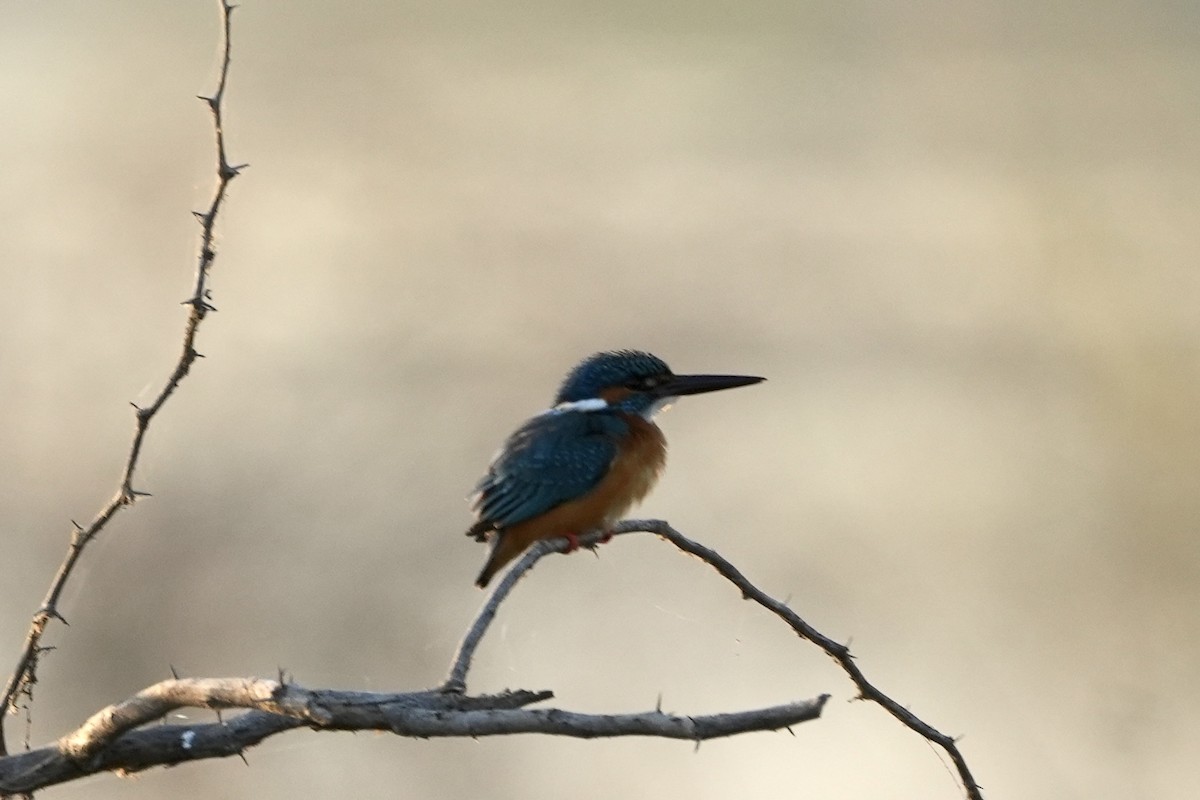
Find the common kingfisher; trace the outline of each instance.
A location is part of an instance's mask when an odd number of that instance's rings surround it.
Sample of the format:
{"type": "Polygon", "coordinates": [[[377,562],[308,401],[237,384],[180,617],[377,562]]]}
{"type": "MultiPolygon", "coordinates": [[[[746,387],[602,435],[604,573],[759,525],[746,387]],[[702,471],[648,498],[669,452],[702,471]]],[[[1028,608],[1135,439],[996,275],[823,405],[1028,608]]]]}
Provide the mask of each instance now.
{"type": "Polygon", "coordinates": [[[552,407],[524,422],[505,442],[471,496],[471,508],[477,520],[466,533],[480,542],[492,540],[491,553],[475,583],[484,588],[496,573],[538,539],[562,537],[577,547],[580,534],[608,528],[651,490],[665,464],[666,440],[652,418],[679,397],[760,383],[765,378],[739,375],[675,375],[662,359],[646,352],[625,350],[595,353],[573,368],[560,386],[552,407]]]}

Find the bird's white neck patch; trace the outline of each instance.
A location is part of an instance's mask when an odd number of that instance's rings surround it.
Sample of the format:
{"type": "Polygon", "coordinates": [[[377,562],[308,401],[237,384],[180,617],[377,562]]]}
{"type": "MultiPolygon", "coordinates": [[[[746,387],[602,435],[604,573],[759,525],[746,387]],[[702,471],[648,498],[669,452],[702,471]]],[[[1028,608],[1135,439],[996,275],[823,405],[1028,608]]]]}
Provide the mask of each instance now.
{"type": "MultiPolygon", "coordinates": [[[[561,403],[541,413],[544,414],[575,412],[588,412],[601,411],[611,407],[603,398],[589,398],[578,401],[561,403]]],[[[667,409],[679,399],[677,396],[666,396],[656,400],[640,415],[647,420],[652,420],[658,413],[667,409]]]]}
{"type": "Polygon", "coordinates": [[[576,411],[577,412],[587,412],[603,410],[608,408],[608,404],[603,398],[591,398],[578,401],[561,403],[543,413],[555,413],[576,411]]]}

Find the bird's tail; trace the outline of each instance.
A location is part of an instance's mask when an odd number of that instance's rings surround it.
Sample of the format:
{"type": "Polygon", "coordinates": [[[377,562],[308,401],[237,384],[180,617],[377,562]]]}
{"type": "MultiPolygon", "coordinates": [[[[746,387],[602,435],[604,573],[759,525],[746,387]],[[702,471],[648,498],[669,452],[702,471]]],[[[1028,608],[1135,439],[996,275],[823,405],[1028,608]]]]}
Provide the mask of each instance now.
{"type": "Polygon", "coordinates": [[[493,545],[488,558],[482,570],[475,581],[475,585],[481,588],[485,588],[494,576],[506,565],[519,555],[526,543],[520,542],[516,536],[509,535],[504,531],[497,531],[494,535],[493,545]]]}

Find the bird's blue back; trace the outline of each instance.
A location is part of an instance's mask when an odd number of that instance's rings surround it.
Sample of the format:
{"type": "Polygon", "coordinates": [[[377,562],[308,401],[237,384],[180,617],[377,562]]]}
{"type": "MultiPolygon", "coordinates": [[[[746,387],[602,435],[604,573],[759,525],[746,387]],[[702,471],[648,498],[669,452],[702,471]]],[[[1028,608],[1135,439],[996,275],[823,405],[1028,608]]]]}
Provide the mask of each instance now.
{"type": "Polygon", "coordinates": [[[619,414],[601,410],[552,409],[528,420],[510,436],[489,467],[488,472],[476,487],[473,505],[479,520],[503,529],[542,514],[563,503],[584,496],[601,481],[618,453],[620,439],[628,433],[629,425],[619,414]]]}

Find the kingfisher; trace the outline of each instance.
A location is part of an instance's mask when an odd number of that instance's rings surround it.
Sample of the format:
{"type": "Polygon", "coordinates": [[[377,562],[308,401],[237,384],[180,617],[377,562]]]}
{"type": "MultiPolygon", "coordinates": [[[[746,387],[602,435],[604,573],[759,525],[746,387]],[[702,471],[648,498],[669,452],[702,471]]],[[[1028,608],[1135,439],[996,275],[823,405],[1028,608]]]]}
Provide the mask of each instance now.
{"type": "Polygon", "coordinates": [[[739,375],[676,375],[659,357],[639,350],[597,352],[576,365],[564,379],[550,408],[526,421],[507,438],[469,500],[477,520],[466,533],[480,542],[492,541],[490,554],[475,583],[482,589],[503,568],[536,540],[565,537],[570,544],[568,551],[578,548],[580,536],[592,530],[606,530],[652,489],[666,462],[666,439],[652,419],[679,397],[756,384],[765,378],[739,375]]]}

